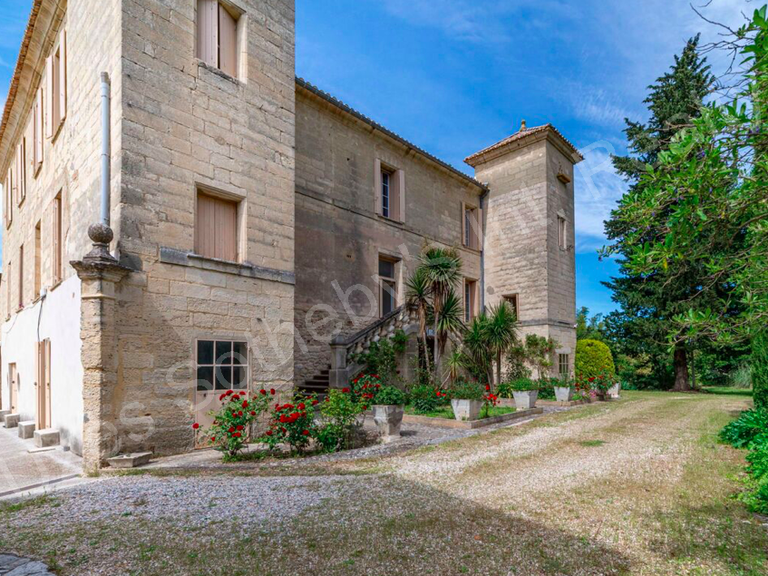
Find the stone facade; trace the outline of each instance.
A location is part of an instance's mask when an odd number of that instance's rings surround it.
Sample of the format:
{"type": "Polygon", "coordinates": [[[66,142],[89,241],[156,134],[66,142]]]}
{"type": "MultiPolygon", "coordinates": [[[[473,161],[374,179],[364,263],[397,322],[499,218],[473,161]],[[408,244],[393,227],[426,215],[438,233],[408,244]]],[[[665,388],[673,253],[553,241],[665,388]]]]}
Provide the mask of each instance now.
{"type": "Polygon", "coordinates": [[[45,60],[66,33],[67,113],[60,130],[44,142],[44,158],[38,174],[28,162],[25,200],[13,203],[13,220],[4,231],[0,309],[4,314],[0,400],[6,406],[10,398],[8,375],[12,363],[20,376],[19,410],[26,419],[35,417],[35,347],[40,339],[50,339],[52,352],[53,426],[62,430],[62,440],[95,468],[114,453],[149,450],[161,454],[193,449],[195,437],[191,426],[206,408],[197,389],[197,340],[239,341],[248,343],[248,385],[273,387],[285,393],[330,364],[332,338],[358,332],[380,316],[379,257],[394,261],[398,304],[403,302],[405,281],[425,243],[456,247],[461,251],[465,277],[486,287],[482,300],[491,305],[508,292],[520,294],[521,319],[526,329],[557,337],[565,351],[573,348],[575,313],[573,248],[559,248],[557,217],[564,214],[573,235],[573,196],[572,167],[579,154],[556,132],[528,134],[476,158],[477,180],[466,175],[294,76],[294,0],[221,0],[227,11],[237,14],[237,79],[196,57],[197,2],[157,0],[35,0],[0,131],[0,174],[6,175],[21,139],[30,137],[36,93],[50,71],[45,60]],[[99,220],[100,73],[111,77],[111,164],[109,225],[115,234],[101,268],[85,257],[91,248],[87,227],[99,220]],[[197,249],[199,192],[237,204],[236,261],[201,256],[197,249]],[[401,171],[405,201],[401,222],[385,218],[376,209],[378,165],[401,171]],[[463,205],[485,208],[485,253],[462,246],[463,205]],[[53,277],[54,198],[62,200],[63,278],[53,277]],[[17,310],[19,281],[16,260],[24,244],[23,310],[17,310]],[[38,267],[46,296],[33,294],[38,267]]]}

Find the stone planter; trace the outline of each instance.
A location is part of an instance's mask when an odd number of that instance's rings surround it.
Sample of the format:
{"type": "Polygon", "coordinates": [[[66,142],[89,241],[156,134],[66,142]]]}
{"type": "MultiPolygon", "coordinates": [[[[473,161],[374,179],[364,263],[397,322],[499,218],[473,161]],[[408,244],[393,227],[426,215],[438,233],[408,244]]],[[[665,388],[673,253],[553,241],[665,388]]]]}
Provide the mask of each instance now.
{"type": "Polygon", "coordinates": [[[400,429],[404,413],[404,409],[402,405],[373,405],[374,421],[381,437],[384,442],[390,442],[400,437],[400,429]]]}
{"type": "Polygon", "coordinates": [[[554,387],[556,399],[559,402],[570,402],[573,398],[574,393],[574,389],[570,387],[558,387],[554,387]]]}
{"type": "Polygon", "coordinates": [[[538,395],[538,390],[528,390],[524,391],[513,391],[516,408],[518,410],[526,410],[534,408],[538,395]]]}
{"type": "Polygon", "coordinates": [[[615,385],[608,389],[608,395],[610,398],[614,398],[616,399],[620,398],[620,383],[617,382],[615,385]]]}
{"type": "Polygon", "coordinates": [[[477,420],[483,405],[483,401],[479,400],[457,399],[452,399],[451,404],[454,414],[456,420],[463,421],[470,421],[477,420]]]}

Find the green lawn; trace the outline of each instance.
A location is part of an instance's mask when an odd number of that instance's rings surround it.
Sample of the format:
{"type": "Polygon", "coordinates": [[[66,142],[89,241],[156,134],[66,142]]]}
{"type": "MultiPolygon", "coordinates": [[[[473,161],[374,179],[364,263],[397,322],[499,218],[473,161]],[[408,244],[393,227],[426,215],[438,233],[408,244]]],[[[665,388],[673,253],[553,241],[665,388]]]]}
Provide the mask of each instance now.
{"type": "MultiPolygon", "coordinates": [[[[416,411],[413,406],[409,405],[405,407],[405,413],[407,414],[438,418],[455,419],[454,413],[450,405],[439,407],[438,409],[425,413],[421,413],[416,411]]],[[[486,414],[485,409],[481,410],[480,418],[493,417],[515,412],[515,408],[509,407],[496,406],[491,408],[490,409],[488,414],[486,414]]]]}

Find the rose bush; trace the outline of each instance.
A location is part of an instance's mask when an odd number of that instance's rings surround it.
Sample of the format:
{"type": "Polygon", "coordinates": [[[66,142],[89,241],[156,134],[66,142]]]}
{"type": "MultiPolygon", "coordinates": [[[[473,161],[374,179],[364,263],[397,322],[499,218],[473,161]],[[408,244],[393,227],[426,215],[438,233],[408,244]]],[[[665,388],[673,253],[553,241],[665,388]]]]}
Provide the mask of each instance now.
{"type": "Polygon", "coordinates": [[[306,397],[296,397],[293,401],[282,404],[278,402],[273,405],[269,428],[262,437],[261,441],[269,445],[272,450],[279,444],[286,444],[294,451],[300,452],[306,449],[312,439],[317,437],[317,427],[315,423],[315,409],[319,403],[315,395],[306,397]]]}

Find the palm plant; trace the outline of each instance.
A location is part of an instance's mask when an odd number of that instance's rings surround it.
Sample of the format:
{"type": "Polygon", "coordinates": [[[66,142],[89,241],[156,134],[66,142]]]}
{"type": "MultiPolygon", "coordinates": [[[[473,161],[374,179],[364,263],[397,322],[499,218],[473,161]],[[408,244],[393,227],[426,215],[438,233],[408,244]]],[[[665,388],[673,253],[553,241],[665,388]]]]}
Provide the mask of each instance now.
{"type": "Polygon", "coordinates": [[[426,274],[423,268],[419,266],[406,282],[406,304],[410,309],[415,310],[418,318],[419,330],[418,334],[421,351],[426,362],[426,369],[430,371],[430,360],[427,351],[427,320],[430,313],[431,307],[430,299],[431,295],[431,288],[426,274]]]}
{"type": "Polygon", "coordinates": [[[447,378],[452,386],[460,375],[462,370],[465,366],[467,360],[464,353],[460,350],[454,350],[450,356],[446,359],[447,371],[447,378]]]}
{"type": "Polygon", "coordinates": [[[486,344],[493,358],[495,356],[496,366],[496,380],[497,386],[501,381],[502,358],[513,345],[517,338],[517,321],[514,312],[511,307],[507,302],[502,301],[501,303],[490,309],[485,328],[486,344]]]}
{"type": "Polygon", "coordinates": [[[481,313],[474,318],[465,331],[463,343],[463,348],[466,358],[466,366],[476,379],[491,382],[493,375],[493,359],[487,341],[487,330],[488,318],[485,313],[481,313]]]}
{"type": "Polygon", "coordinates": [[[450,336],[460,336],[465,328],[463,321],[463,311],[462,304],[455,291],[452,288],[446,295],[441,308],[436,324],[436,339],[440,355],[444,353],[447,342],[450,336]]]}
{"type": "MultiPolygon", "coordinates": [[[[424,271],[430,290],[432,298],[434,331],[436,339],[438,335],[438,323],[441,317],[441,311],[448,296],[458,284],[462,278],[461,274],[462,262],[458,252],[452,248],[427,247],[421,255],[421,261],[420,268],[424,271]]],[[[434,366],[436,376],[438,370],[441,351],[437,344],[434,349],[434,366]]]]}

